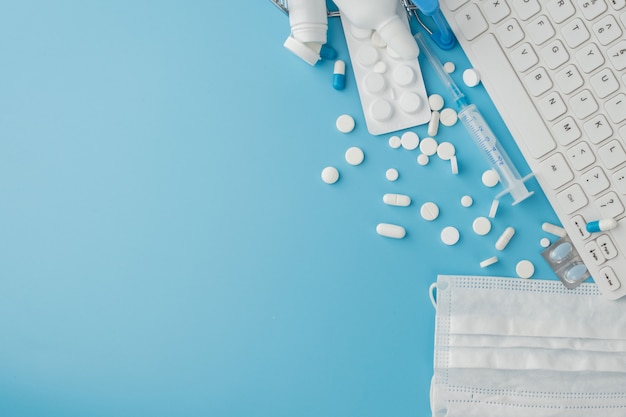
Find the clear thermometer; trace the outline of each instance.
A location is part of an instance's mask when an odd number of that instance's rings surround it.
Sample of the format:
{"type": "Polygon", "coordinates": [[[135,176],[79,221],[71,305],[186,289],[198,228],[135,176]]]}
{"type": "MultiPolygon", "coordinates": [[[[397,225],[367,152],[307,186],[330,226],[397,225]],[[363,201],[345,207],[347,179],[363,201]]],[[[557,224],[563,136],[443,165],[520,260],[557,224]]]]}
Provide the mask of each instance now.
{"type": "Polygon", "coordinates": [[[458,115],[464,126],[491,166],[498,173],[501,183],[505,189],[495,197],[498,198],[507,193],[511,194],[514,206],[534,193],[529,191],[523,183],[534,175],[532,173],[522,178],[506,153],[500,145],[492,131],[475,105],[468,103],[464,95],[445,70],[439,60],[423,39],[419,32],[415,37],[421,50],[426,56],[444,84],[448,89],[459,109],[458,115]]]}

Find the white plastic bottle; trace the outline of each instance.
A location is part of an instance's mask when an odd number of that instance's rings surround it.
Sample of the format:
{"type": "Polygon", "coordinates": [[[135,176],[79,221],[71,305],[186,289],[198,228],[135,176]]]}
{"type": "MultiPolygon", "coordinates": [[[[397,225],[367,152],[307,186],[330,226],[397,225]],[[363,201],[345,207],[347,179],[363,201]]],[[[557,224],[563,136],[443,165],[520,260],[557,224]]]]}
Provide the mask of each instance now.
{"type": "Polygon", "coordinates": [[[288,0],[289,19],[292,37],[298,41],[304,43],[313,43],[325,44],[327,41],[327,33],[328,27],[326,3],[325,0],[288,0]]]}

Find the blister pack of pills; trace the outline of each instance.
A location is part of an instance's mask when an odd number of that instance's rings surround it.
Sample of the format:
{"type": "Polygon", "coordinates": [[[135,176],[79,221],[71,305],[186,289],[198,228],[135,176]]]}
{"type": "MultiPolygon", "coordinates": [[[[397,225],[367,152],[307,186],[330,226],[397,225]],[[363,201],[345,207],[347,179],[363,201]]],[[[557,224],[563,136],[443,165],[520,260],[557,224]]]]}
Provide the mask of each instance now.
{"type": "MultiPolygon", "coordinates": [[[[430,109],[428,103],[428,98],[418,60],[409,60],[403,59],[385,44],[376,31],[361,29],[352,25],[348,20],[342,16],[342,23],[360,99],[362,106],[368,131],[373,135],[379,135],[404,129],[428,123],[430,119],[430,109]]],[[[403,10],[400,14],[408,27],[408,21],[403,10]]]]}

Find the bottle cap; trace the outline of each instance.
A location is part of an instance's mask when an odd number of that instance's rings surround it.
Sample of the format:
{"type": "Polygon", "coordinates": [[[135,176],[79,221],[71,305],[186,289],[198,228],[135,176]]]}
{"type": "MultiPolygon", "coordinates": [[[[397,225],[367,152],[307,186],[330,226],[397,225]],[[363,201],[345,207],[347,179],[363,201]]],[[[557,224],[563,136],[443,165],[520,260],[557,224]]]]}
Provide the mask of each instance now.
{"type": "Polygon", "coordinates": [[[299,41],[295,39],[291,36],[289,36],[284,43],[283,46],[302,59],[306,62],[311,65],[315,65],[320,59],[319,53],[306,44],[299,41]]]}

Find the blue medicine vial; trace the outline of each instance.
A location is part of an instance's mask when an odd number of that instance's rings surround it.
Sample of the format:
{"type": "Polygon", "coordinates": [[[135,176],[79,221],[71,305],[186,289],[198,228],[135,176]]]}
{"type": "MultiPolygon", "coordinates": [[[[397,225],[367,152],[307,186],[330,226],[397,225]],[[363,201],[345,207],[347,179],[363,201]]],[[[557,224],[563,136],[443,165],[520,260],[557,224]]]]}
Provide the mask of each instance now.
{"type": "Polygon", "coordinates": [[[342,60],[336,60],[334,65],[333,78],[333,82],[332,82],[334,90],[343,90],[345,87],[345,62],[342,60]]]}

